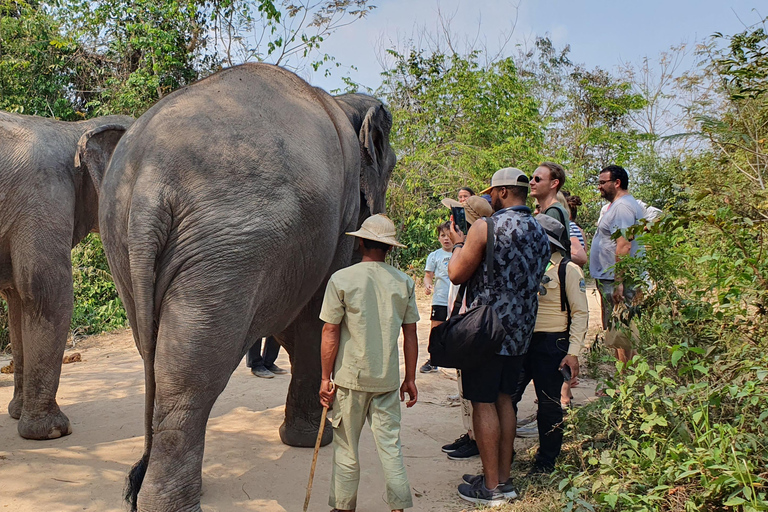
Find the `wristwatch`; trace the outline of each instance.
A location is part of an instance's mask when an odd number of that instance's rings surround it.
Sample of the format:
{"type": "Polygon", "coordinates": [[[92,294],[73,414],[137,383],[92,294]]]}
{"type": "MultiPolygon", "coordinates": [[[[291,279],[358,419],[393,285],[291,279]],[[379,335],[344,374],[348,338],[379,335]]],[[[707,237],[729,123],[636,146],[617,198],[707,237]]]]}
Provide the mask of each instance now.
{"type": "Polygon", "coordinates": [[[456,244],[455,243],[452,249],[452,252],[455,251],[456,248],[459,248],[464,246],[464,242],[460,242],[456,244]]]}

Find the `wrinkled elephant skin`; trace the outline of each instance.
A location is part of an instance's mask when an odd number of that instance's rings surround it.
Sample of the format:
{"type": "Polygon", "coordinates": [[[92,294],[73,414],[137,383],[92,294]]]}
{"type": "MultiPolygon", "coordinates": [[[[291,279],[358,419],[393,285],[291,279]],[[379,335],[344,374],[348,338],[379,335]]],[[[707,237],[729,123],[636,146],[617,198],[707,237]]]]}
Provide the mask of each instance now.
{"type": "Polygon", "coordinates": [[[387,184],[396,159],[388,140],[392,117],[380,101],[365,95],[331,96],[279,67],[263,64],[248,64],[228,69],[165,97],[134,123],[116,146],[102,183],[99,217],[105,251],[144,361],[146,378],[145,454],[130,473],[127,498],[139,511],[199,511],[205,427],[211,408],[249,347],[262,336],[275,335],[289,352],[293,375],[287,400],[285,421],[280,431],[283,441],[298,446],[313,446],[319,425],[320,333],[319,309],[326,281],[334,271],[350,263],[354,240],[343,233],[356,229],[363,217],[383,211],[387,184]]]}
{"type": "Polygon", "coordinates": [[[14,396],[8,407],[10,416],[18,420],[18,433],[27,439],[51,439],[71,434],[70,422],[56,402],[63,355],[73,310],[71,249],[97,226],[98,203],[96,186],[88,170],[74,163],[80,136],[108,127],[113,137],[119,137],[133,119],[122,116],[111,116],[85,121],[68,123],[45,118],[0,112],[0,294],[8,302],[10,335],[14,365],[14,396]]]}

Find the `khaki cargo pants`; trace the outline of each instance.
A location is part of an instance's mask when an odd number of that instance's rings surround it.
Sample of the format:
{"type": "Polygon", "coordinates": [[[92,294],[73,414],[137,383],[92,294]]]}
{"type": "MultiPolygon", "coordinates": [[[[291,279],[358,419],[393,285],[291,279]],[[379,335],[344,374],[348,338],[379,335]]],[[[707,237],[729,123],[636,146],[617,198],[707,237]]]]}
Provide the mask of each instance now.
{"type": "Polygon", "coordinates": [[[361,432],[367,418],[370,425],[386,480],[387,501],[391,511],[413,507],[410,486],[403,461],[400,438],[400,425],[401,415],[398,390],[382,393],[364,392],[338,387],[334,404],[332,424],[334,429],[333,444],[333,463],[329,501],[329,506],[343,510],[351,510],[356,508],[357,496],[360,474],[358,446],[361,432]]]}

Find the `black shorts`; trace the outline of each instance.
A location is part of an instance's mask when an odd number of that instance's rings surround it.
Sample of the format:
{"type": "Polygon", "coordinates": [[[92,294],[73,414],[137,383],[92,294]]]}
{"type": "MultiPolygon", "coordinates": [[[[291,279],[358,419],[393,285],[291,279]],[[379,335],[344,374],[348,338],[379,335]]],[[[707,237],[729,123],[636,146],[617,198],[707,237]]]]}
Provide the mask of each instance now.
{"type": "Polygon", "coordinates": [[[473,369],[461,371],[462,378],[463,398],[472,402],[495,403],[500,393],[512,396],[517,388],[525,356],[512,356],[494,355],[487,363],[473,369]]]}
{"type": "Polygon", "coordinates": [[[447,320],[448,316],[448,307],[444,306],[432,305],[431,314],[430,320],[435,321],[439,321],[443,322],[447,320]]]}

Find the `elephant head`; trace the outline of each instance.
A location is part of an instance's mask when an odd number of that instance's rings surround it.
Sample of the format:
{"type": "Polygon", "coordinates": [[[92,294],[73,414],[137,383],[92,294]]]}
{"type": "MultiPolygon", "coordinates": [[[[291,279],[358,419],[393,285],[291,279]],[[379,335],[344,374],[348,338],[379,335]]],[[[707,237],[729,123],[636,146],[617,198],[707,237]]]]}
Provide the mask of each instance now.
{"type": "Polygon", "coordinates": [[[98,231],[98,198],[101,179],[112,151],[121,137],[134,120],[126,116],[109,116],[93,120],[95,126],[84,132],[80,137],[75,154],[74,164],[77,195],[75,222],[72,244],[73,247],[91,231],[98,231]]]}
{"type": "Polygon", "coordinates": [[[362,196],[360,217],[360,221],[372,214],[385,213],[386,191],[392,171],[396,163],[396,156],[389,143],[389,137],[392,126],[392,117],[390,113],[380,100],[363,94],[347,94],[334,97],[344,111],[358,135],[361,151],[361,165],[360,184],[362,196]]]}

